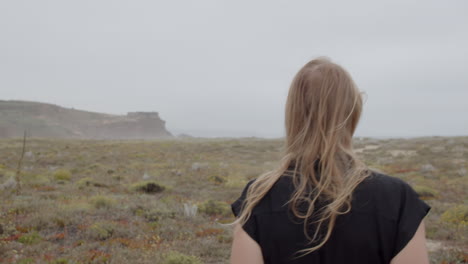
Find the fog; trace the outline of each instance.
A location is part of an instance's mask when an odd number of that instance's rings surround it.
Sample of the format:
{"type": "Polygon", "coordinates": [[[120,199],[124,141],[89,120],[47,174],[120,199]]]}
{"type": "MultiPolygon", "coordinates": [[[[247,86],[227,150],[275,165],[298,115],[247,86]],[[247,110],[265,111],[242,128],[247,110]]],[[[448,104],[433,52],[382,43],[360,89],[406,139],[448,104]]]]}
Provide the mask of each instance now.
{"type": "Polygon", "coordinates": [[[367,94],[362,117],[356,135],[374,137],[399,137],[468,135],[468,77],[466,65],[468,61],[468,1],[348,1],[344,3],[309,1],[125,1],[121,0],[91,1],[0,1],[0,99],[38,101],[91,111],[118,114],[134,111],[157,111],[166,122],[167,129],[174,134],[185,133],[202,137],[231,136],[279,137],[284,135],[284,106],[289,85],[295,73],[308,61],[318,56],[326,56],[345,67],[351,74],[361,90],[367,94]]]}

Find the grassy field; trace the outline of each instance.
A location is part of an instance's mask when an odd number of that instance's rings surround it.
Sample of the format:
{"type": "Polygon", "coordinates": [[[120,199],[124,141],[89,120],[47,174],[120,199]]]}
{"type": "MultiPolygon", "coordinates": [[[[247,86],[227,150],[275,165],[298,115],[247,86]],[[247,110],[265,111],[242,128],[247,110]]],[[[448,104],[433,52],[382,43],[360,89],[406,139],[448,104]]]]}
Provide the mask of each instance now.
{"type": "MultiPolygon", "coordinates": [[[[28,139],[21,174],[21,194],[15,194],[11,177],[15,175],[22,148],[22,139],[0,140],[0,263],[159,263],[170,264],[185,263],[228,263],[231,239],[231,229],[221,224],[233,221],[229,206],[239,195],[247,181],[274,167],[280,156],[281,140],[246,139],[194,139],[150,141],[96,141],[28,139]],[[190,215],[183,209],[198,205],[198,214],[190,215]]],[[[468,263],[468,225],[468,137],[444,138],[443,137],[381,140],[363,138],[355,139],[355,149],[371,168],[404,179],[433,207],[427,219],[428,246],[432,263],[468,263]]]]}

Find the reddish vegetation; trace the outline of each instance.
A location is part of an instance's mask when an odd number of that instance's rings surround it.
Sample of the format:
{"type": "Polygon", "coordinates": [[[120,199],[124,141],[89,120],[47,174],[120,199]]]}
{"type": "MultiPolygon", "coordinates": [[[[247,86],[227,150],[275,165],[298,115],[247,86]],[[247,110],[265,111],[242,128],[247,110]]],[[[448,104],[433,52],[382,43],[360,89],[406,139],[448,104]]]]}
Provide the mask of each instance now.
{"type": "Polygon", "coordinates": [[[1,239],[3,241],[11,241],[18,240],[22,235],[20,232],[19,234],[11,235],[5,238],[1,239]]]}
{"type": "MultiPolygon", "coordinates": [[[[18,195],[0,192],[0,263],[57,262],[98,263],[113,262],[122,258],[131,258],[136,264],[164,263],[165,256],[172,251],[198,257],[205,263],[228,263],[231,238],[231,228],[218,225],[233,222],[233,218],[229,205],[236,199],[247,182],[275,166],[275,161],[279,160],[280,140],[251,139],[174,141],[148,141],[140,142],[57,140],[32,139],[28,141],[21,179],[22,193],[18,195]],[[157,194],[139,193],[129,187],[145,178],[167,187],[164,191],[157,194]],[[53,174],[60,169],[68,170],[70,180],[60,181],[53,174]],[[183,204],[198,205],[196,215],[188,215],[183,204]],[[103,184],[79,184],[82,179],[103,184]],[[219,182],[212,180],[216,175],[222,178],[219,182]],[[206,164],[194,170],[194,164],[206,164]]],[[[462,249],[466,238],[466,225],[462,218],[453,217],[444,222],[441,215],[451,209],[456,208],[466,200],[468,160],[468,138],[427,138],[407,140],[356,140],[356,147],[365,149],[358,154],[372,169],[401,178],[416,188],[419,194],[434,208],[427,217],[427,238],[439,245],[430,249],[431,263],[466,263],[468,256],[462,249]],[[411,151],[414,155],[392,155],[390,150],[411,151]],[[378,148],[364,148],[368,144],[381,146],[378,148]],[[444,146],[443,159],[440,152],[433,152],[444,146]],[[433,191],[437,192],[435,196],[426,196],[433,191]]],[[[21,140],[0,140],[0,185],[8,180],[15,172],[21,152],[21,140]]]]}
{"type": "Polygon", "coordinates": [[[202,237],[218,235],[224,233],[224,231],[223,229],[215,228],[209,228],[196,232],[196,236],[198,237],[202,237]]]}

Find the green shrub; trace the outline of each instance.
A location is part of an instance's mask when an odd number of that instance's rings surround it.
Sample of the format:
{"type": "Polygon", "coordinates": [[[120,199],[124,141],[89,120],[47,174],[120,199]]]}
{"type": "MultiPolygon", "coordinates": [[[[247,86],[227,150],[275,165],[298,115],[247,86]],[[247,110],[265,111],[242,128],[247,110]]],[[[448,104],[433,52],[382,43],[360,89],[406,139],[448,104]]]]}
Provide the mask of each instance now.
{"type": "Polygon", "coordinates": [[[175,212],[169,211],[162,211],[156,210],[152,209],[154,210],[145,211],[143,214],[145,218],[148,222],[157,222],[161,219],[166,218],[175,218],[175,212]]]}
{"type": "Polygon", "coordinates": [[[468,225],[468,205],[461,204],[450,208],[444,212],[441,216],[441,221],[457,225],[466,226],[468,225]]]}
{"type": "Polygon", "coordinates": [[[113,174],[112,177],[113,180],[120,181],[124,178],[123,177],[122,175],[117,175],[113,174]]]}
{"type": "Polygon", "coordinates": [[[91,225],[87,231],[88,236],[93,239],[104,240],[105,240],[111,237],[114,233],[116,229],[115,225],[111,223],[107,222],[97,222],[92,225],[91,225]]]}
{"type": "Polygon", "coordinates": [[[231,188],[240,188],[244,187],[247,183],[248,182],[244,179],[240,177],[229,177],[225,183],[224,186],[231,188]]]}
{"type": "Polygon", "coordinates": [[[176,251],[170,251],[166,256],[164,260],[164,264],[202,264],[201,260],[198,257],[185,255],[176,251]]]}
{"type": "Polygon", "coordinates": [[[81,179],[77,181],[78,188],[81,189],[86,188],[84,187],[90,186],[94,183],[94,179],[90,177],[84,177],[86,178],[81,178],[81,179]]]}
{"type": "Polygon", "coordinates": [[[208,215],[215,215],[228,216],[232,213],[230,207],[227,203],[213,200],[209,200],[199,205],[199,211],[208,215]]]}
{"type": "Polygon", "coordinates": [[[18,242],[29,245],[34,244],[42,240],[42,237],[36,232],[38,231],[33,231],[33,232],[25,234],[18,238],[18,242]]]}
{"type": "Polygon", "coordinates": [[[220,234],[216,236],[217,241],[220,243],[231,243],[232,241],[232,240],[231,236],[229,236],[222,234],[220,234]]]}
{"type": "Polygon", "coordinates": [[[134,184],[130,187],[131,190],[140,192],[149,193],[158,193],[163,191],[167,188],[166,187],[154,181],[141,181],[143,182],[138,182],[134,184]]]}
{"type": "Polygon", "coordinates": [[[63,217],[57,216],[52,219],[53,223],[55,223],[55,225],[61,228],[64,228],[67,224],[70,221],[68,220],[63,217]]]}
{"type": "Polygon", "coordinates": [[[54,260],[49,264],[67,264],[69,263],[67,259],[63,258],[59,258],[59,259],[54,260]]]}
{"type": "Polygon", "coordinates": [[[22,259],[15,263],[20,264],[33,264],[37,262],[32,258],[25,258],[23,259],[22,259]]]}
{"type": "Polygon", "coordinates": [[[220,185],[226,182],[228,180],[225,177],[216,175],[213,175],[209,177],[208,180],[213,183],[217,185],[220,185]]]}
{"type": "Polygon", "coordinates": [[[90,199],[90,203],[96,208],[99,209],[103,208],[108,209],[113,207],[116,203],[117,202],[113,199],[102,195],[96,195],[90,199]]]}
{"type": "Polygon", "coordinates": [[[418,186],[414,186],[414,189],[417,193],[420,198],[424,200],[427,200],[436,198],[439,194],[437,191],[429,187],[425,186],[421,186],[417,185],[418,186]]]}
{"type": "Polygon", "coordinates": [[[38,174],[40,175],[35,175],[34,179],[33,180],[32,179],[33,183],[38,184],[45,184],[50,182],[50,178],[44,175],[38,174]]]}
{"type": "Polygon", "coordinates": [[[86,177],[79,180],[78,180],[77,184],[79,189],[84,189],[84,188],[89,186],[100,187],[108,187],[107,185],[100,183],[94,180],[94,179],[90,177],[86,177]]]}
{"type": "Polygon", "coordinates": [[[70,171],[64,169],[60,169],[55,172],[54,175],[55,180],[62,181],[67,181],[71,180],[71,175],[70,171]]]}
{"type": "Polygon", "coordinates": [[[30,183],[36,186],[37,186],[48,183],[50,182],[50,178],[46,176],[41,174],[29,173],[22,173],[21,177],[22,181],[26,183],[30,183]]]}

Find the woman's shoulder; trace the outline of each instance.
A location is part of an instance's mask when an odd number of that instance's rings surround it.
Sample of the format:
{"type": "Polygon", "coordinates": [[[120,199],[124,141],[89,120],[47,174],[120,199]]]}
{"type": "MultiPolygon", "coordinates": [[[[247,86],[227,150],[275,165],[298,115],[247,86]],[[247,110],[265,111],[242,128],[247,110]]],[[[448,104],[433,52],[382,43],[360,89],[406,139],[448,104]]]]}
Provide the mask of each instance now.
{"type": "MultiPolygon", "coordinates": [[[[424,205],[419,196],[410,184],[403,179],[380,172],[371,170],[369,176],[364,179],[354,190],[352,194],[353,200],[352,207],[354,212],[363,212],[372,214],[376,213],[385,218],[392,221],[398,221],[402,209],[410,204],[417,203],[424,205]]],[[[295,189],[292,176],[282,175],[275,183],[271,189],[266,195],[260,206],[263,210],[278,211],[282,211],[288,208],[285,205],[290,199],[295,189]]]]}
{"type": "Polygon", "coordinates": [[[362,208],[373,210],[389,220],[398,221],[402,209],[410,204],[417,203],[424,205],[426,204],[420,199],[418,194],[410,184],[404,180],[398,177],[375,171],[371,171],[371,174],[360,183],[356,188],[353,194],[353,200],[356,204],[355,211],[358,211],[362,208]],[[370,205],[366,207],[362,205],[370,205]]]}
{"type": "MultiPolygon", "coordinates": [[[[289,200],[294,189],[291,177],[281,176],[265,194],[252,210],[252,215],[269,213],[282,211],[286,208],[286,204],[289,200]]],[[[236,216],[241,212],[243,203],[246,198],[248,190],[257,179],[257,177],[248,181],[243,188],[241,194],[231,205],[231,206],[233,212],[236,216]]]]}
{"type": "MultiPolygon", "coordinates": [[[[355,212],[367,212],[377,213],[390,220],[397,220],[402,207],[406,206],[409,202],[420,202],[418,195],[409,183],[400,178],[372,170],[370,175],[363,180],[355,189],[352,193],[353,201],[352,207],[355,212]]],[[[272,186],[254,208],[252,214],[262,214],[267,213],[280,212],[288,209],[287,205],[295,189],[293,179],[293,177],[285,174],[278,178],[272,186]]],[[[248,181],[244,187],[240,196],[233,204],[233,212],[238,213],[250,187],[256,180],[256,178],[248,181]]]]}
{"type": "Polygon", "coordinates": [[[376,195],[376,197],[389,198],[401,198],[401,195],[408,191],[408,189],[412,189],[409,183],[402,179],[395,176],[393,176],[377,171],[371,170],[371,174],[367,177],[357,186],[356,191],[367,191],[372,193],[376,195]]]}

